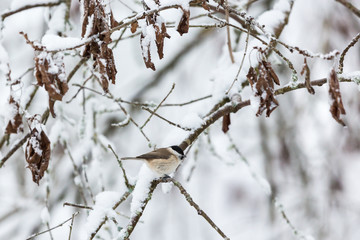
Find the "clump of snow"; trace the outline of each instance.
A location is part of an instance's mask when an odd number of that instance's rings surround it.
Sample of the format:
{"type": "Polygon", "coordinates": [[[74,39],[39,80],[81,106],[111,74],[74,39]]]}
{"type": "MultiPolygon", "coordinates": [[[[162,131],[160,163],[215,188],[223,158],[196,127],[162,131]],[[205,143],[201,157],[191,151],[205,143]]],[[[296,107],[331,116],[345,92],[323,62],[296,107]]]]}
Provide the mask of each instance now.
{"type": "Polygon", "coordinates": [[[42,43],[44,47],[45,46],[47,50],[51,51],[72,48],[79,45],[83,44],[86,40],[87,39],[83,39],[72,37],[61,37],[57,35],[51,33],[47,33],[49,34],[44,35],[42,39],[42,43]]]}
{"type": "Polygon", "coordinates": [[[160,5],[163,6],[182,5],[181,6],[184,10],[188,10],[189,8],[189,4],[190,0],[160,0],[160,5]]]}
{"type": "Polygon", "coordinates": [[[203,120],[197,113],[193,112],[188,112],[184,117],[179,123],[181,126],[186,127],[193,129],[199,128],[203,123],[203,120]]]}
{"type": "Polygon", "coordinates": [[[171,182],[167,183],[163,183],[161,186],[162,188],[162,192],[165,194],[168,194],[172,189],[174,184],[171,182]]]}
{"type": "Polygon", "coordinates": [[[105,191],[100,193],[96,196],[95,205],[93,206],[93,210],[91,210],[87,218],[86,225],[86,230],[88,235],[87,239],[90,237],[93,232],[97,229],[100,224],[106,217],[110,218],[114,218],[116,217],[116,213],[113,209],[113,207],[117,201],[119,201],[122,195],[118,192],[109,191],[105,191]]]}
{"type": "Polygon", "coordinates": [[[141,168],[139,173],[139,177],[133,192],[132,195],[132,199],[131,206],[130,211],[131,209],[131,216],[136,215],[136,214],[140,209],[143,205],[144,200],[147,198],[150,189],[149,188],[153,180],[159,177],[155,172],[148,168],[146,164],[144,164],[141,168]]]}
{"type": "MultiPolygon", "coordinates": [[[[144,201],[148,196],[150,190],[151,182],[155,179],[159,177],[158,175],[147,167],[145,163],[141,168],[139,173],[139,177],[137,181],[134,189],[132,193],[132,200],[130,208],[131,214],[130,218],[131,217],[135,216],[140,210],[141,212],[141,208],[144,204],[144,201]]],[[[123,228],[115,239],[124,239],[126,232],[127,234],[127,229],[123,228]]]]}

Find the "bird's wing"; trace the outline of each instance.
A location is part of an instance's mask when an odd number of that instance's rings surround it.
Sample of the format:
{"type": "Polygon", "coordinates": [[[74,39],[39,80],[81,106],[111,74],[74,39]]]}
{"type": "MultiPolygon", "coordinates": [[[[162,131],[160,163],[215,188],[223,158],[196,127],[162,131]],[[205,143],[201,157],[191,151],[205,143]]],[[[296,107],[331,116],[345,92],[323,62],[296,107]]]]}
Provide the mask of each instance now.
{"type": "Polygon", "coordinates": [[[139,158],[147,160],[150,159],[160,159],[158,158],[167,159],[169,157],[168,150],[165,148],[160,148],[151,152],[141,155],[140,155],[135,158],[139,158]]]}

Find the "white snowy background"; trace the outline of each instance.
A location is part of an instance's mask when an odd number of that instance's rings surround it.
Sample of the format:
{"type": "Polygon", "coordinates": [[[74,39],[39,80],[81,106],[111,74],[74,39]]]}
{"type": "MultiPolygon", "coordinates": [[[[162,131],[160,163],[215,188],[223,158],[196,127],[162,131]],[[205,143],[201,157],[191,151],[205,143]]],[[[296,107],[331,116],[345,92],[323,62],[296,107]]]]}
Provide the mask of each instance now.
{"type": "MultiPolygon", "coordinates": [[[[360,100],[359,87],[353,82],[339,84],[346,113],[344,120],[348,127],[343,127],[331,117],[327,84],[315,88],[315,95],[311,95],[303,88],[277,97],[280,105],[269,118],[255,116],[258,107],[254,104],[231,115],[230,131],[225,135],[221,130],[221,120],[215,123],[197,139],[183,164],[174,175],[192,197],[230,239],[301,239],[356,240],[360,238],[360,100]],[[233,143],[246,160],[235,152],[233,143]]],[[[120,157],[135,156],[151,150],[147,141],[136,127],[130,123],[123,128],[110,126],[128,119],[113,100],[88,91],[66,104],[79,89],[71,84],[81,84],[91,74],[86,70],[92,66],[90,62],[79,70],[69,84],[70,89],[62,100],[55,103],[56,118],[50,117],[45,127],[51,143],[52,153],[48,170],[38,187],[33,181],[24,156],[24,148],[19,149],[0,170],[0,239],[25,239],[31,235],[62,223],[76,212],[80,212],[74,219],[71,239],[87,239],[105,216],[116,219],[117,225],[109,219],[97,235],[102,239],[116,239],[120,231],[128,222],[135,204],[132,195],[114,211],[111,207],[127,189],[122,174],[115,157],[107,147],[109,143],[120,157]],[[65,202],[89,205],[93,210],[62,206],[65,202]],[[81,102],[86,98],[85,109],[81,102]]],[[[165,103],[181,103],[209,95],[211,98],[181,107],[163,107],[158,110],[159,114],[183,126],[192,128],[198,126],[202,117],[221,99],[236,75],[244,51],[246,34],[242,34],[239,43],[235,43],[235,33],[232,29],[235,64],[231,65],[226,42],[226,28],[211,28],[200,36],[202,29],[193,27],[181,37],[175,28],[167,28],[171,39],[165,39],[164,58],[159,61],[153,48],[153,58],[157,71],[146,69],[142,57],[139,36],[119,41],[113,52],[117,69],[116,84],[110,84],[109,89],[115,98],[158,104],[170,90],[174,82],[176,86],[165,103]],[[159,77],[160,73],[179,52],[196,44],[182,56],[175,66],[159,77]],[[148,85],[157,78],[156,84],[148,85]]],[[[1,136],[11,113],[7,106],[10,91],[6,81],[7,63],[10,67],[12,79],[16,79],[34,65],[34,51],[18,32],[26,32],[30,39],[42,43],[50,49],[64,48],[81,43],[81,15],[78,1],[71,1],[70,25],[66,26],[66,39],[59,40],[56,34],[64,31],[65,3],[51,8],[43,7],[35,8],[12,15],[1,22],[0,41],[0,118],[1,136]]],[[[280,39],[286,43],[316,53],[328,53],[334,50],[342,51],[360,30],[360,19],[336,1],[322,0],[296,0],[289,19],[280,39]]],[[[155,191],[130,239],[205,239],[221,239],[217,232],[192,208],[176,188],[161,184],[155,191]]],[[[153,146],[162,147],[179,144],[188,133],[154,117],[143,129],[153,146]]],[[[271,27],[281,16],[281,12],[288,4],[287,0],[273,1],[259,0],[252,4],[247,14],[256,18],[271,32],[271,27]],[[277,4],[278,11],[268,12],[277,4]]],[[[107,1],[118,21],[143,10],[142,5],[132,0],[107,1]]],[[[338,58],[329,61],[320,58],[308,59],[312,80],[328,77],[331,67],[337,67],[338,58]]],[[[21,80],[21,89],[16,91],[23,109],[36,83],[31,70],[21,80]]],[[[360,70],[359,42],[346,54],[344,74],[350,74],[360,70]]],[[[43,88],[39,88],[27,114],[42,113],[48,106],[48,96],[43,88]]],[[[270,59],[283,85],[288,84],[292,77],[287,65],[273,54],[270,59]]],[[[51,0],[3,0],[0,5],[1,14],[31,3],[47,2],[51,0]]],[[[68,239],[70,221],[48,233],[40,235],[35,239],[68,239]]],[[[147,177],[141,162],[123,162],[131,184],[136,182],[139,172],[147,177]]],[[[147,111],[122,103],[133,119],[141,125],[150,116],[147,111]]],[[[292,61],[296,70],[301,72],[303,56],[279,46],[279,50],[292,61]]],[[[67,51],[65,55],[65,68],[67,75],[80,59],[75,51],[67,51]]],[[[181,10],[170,9],[161,13],[162,18],[175,26],[181,15],[181,10]]],[[[11,136],[7,146],[2,147],[0,157],[4,156],[20,137],[11,136]]],[[[215,20],[202,16],[189,24],[213,24],[215,20]]],[[[240,82],[244,81],[249,65],[249,54],[239,78],[240,82]]],[[[249,47],[250,58],[256,60],[256,51],[250,51],[257,43],[250,37],[249,47]]],[[[202,9],[191,7],[191,17],[206,12],[202,9]]],[[[248,86],[241,94],[245,100],[252,95],[248,86]]],[[[232,0],[228,2],[240,7],[249,1],[232,0]]],[[[185,6],[189,1],[161,0],[165,4],[182,2],[185,6]]],[[[237,81],[231,92],[237,92],[241,87],[237,81]]],[[[115,41],[122,31],[111,34],[115,41]]],[[[352,0],[353,5],[360,9],[359,1],[352,0]]],[[[88,86],[103,91],[96,84],[88,86]]],[[[124,38],[132,34],[127,30],[124,38]]]]}

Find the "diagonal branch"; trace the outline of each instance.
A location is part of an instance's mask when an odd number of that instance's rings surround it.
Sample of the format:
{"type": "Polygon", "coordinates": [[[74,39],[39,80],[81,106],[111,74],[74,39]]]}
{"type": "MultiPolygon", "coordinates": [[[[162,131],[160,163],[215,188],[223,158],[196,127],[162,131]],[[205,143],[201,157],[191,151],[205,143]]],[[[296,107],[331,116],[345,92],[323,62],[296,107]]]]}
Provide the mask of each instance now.
{"type": "Polygon", "coordinates": [[[349,2],[345,0],[334,0],[338,2],[347,8],[351,11],[358,17],[360,18],[360,10],[358,9],[353,5],[349,2]]]}
{"type": "Polygon", "coordinates": [[[1,16],[1,20],[4,21],[4,19],[12,15],[22,11],[28,10],[33,8],[42,7],[51,7],[59,5],[65,1],[59,1],[57,2],[52,2],[44,3],[32,4],[26,5],[17,9],[4,13],[1,16]]]}

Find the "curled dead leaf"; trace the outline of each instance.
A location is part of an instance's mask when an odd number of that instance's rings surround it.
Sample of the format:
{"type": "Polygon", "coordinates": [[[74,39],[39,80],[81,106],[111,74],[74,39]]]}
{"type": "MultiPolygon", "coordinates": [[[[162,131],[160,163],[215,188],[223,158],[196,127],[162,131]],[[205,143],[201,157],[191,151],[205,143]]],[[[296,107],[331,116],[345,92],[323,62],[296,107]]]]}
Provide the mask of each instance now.
{"type": "Polygon", "coordinates": [[[315,94],[315,90],[314,89],[311,85],[310,78],[310,69],[307,63],[307,61],[305,57],[304,59],[304,64],[302,70],[300,74],[303,75],[305,74],[305,84],[306,88],[310,94],[315,94]]]}
{"type": "Polygon", "coordinates": [[[26,145],[25,153],[25,157],[28,164],[27,168],[29,168],[32,174],[33,181],[39,185],[39,183],[48,167],[51,152],[50,147],[50,141],[44,131],[40,128],[33,128],[31,131],[31,135],[26,145]]]}
{"type": "Polygon", "coordinates": [[[260,102],[258,110],[255,116],[260,116],[266,109],[266,116],[269,117],[272,112],[276,109],[279,104],[274,94],[274,83],[280,84],[279,80],[276,74],[272,68],[270,63],[263,60],[258,64],[258,72],[252,67],[250,67],[247,76],[247,78],[254,92],[254,95],[260,98],[260,102]]]}
{"type": "Polygon", "coordinates": [[[44,87],[47,92],[49,96],[49,108],[51,113],[53,117],[57,117],[54,111],[54,105],[55,101],[62,101],[63,97],[69,89],[67,84],[65,72],[65,67],[63,61],[63,55],[60,53],[53,54],[42,52],[35,58],[35,76],[37,80],[37,84],[44,87]]]}
{"type": "Polygon", "coordinates": [[[185,33],[188,33],[189,27],[190,11],[182,8],[183,13],[179,23],[177,27],[177,30],[181,36],[182,35],[185,33]]]}
{"type": "Polygon", "coordinates": [[[111,43],[111,33],[110,29],[117,26],[119,23],[115,20],[111,11],[107,15],[103,1],[97,0],[84,0],[83,2],[84,14],[82,26],[82,37],[88,37],[99,34],[99,41],[94,40],[87,44],[83,52],[83,57],[88,57],[92,56],[94,60],[94,68],[98,67],[97,68],[101,75],[100,79],[101,79],[100,83],[104,91],[107,92],[108,90],[108,82],[110,81],[115,84],[116,75],[117,71],[116,68],[113,54],[112,49],[108,47],[108,44],[111,43]]]}
{"type": "Polygon", "coordinates": [[[12,96],[10,96],[9,101],[9,106],[15,114],[13,114],[12,119],[10,119],[6,127],[5,132],[7,134],[15,133],[13,134],[15,134],[19,132],[23,132],[22,116],[21,115],[19,112],[19,104],[17,101],[16,102],[12,96]]]}
{"type": "Polygon", "coordinates": [[[330,73],[329,82],[329,95],[331,99],[332,103],[330,107],[330,111],[332,115],[333,118],[339,123],[344,126],[346,126],[346,125],[341,118],[341,115],[345,115],[346,113],[345,109],[342,102],[342,98],[340,90],[339,81],[336,73],[334,69],[332,69],[330,73]]]}

